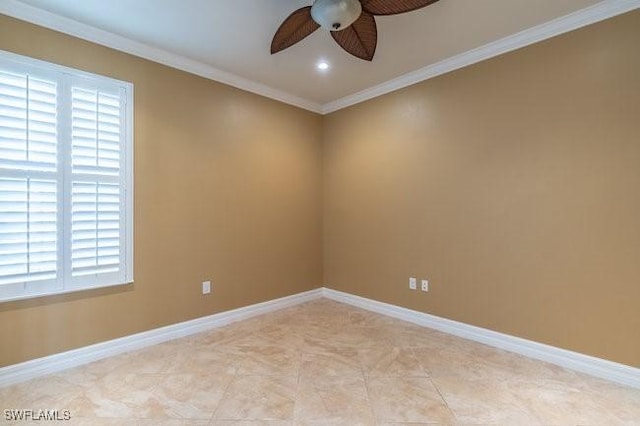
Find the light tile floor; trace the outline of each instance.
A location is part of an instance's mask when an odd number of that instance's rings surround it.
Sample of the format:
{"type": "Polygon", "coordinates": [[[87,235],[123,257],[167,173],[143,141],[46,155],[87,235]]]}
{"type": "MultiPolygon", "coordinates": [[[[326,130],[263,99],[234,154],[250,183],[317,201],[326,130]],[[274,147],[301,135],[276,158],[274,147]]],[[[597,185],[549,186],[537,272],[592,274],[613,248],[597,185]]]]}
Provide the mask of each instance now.
{"type": "Polygon", "coordinates": [[[338,425],[414,425],[428,424],[463,425],[640,425],[640,390],[628,388],[445,334],[327,300],[322,299],[204,333],[107,359],[57,374],[0,390],[0,408],[69,409],[72,415],[71,424],[104,425],[338,425]]]}

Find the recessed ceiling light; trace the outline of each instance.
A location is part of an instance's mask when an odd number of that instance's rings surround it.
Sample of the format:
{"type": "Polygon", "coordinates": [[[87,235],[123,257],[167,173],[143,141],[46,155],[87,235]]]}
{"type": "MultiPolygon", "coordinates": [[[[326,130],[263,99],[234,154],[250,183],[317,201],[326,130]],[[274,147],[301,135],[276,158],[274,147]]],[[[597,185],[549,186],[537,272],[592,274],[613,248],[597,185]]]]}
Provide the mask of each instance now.
{"type": "Polygon", "coordinates": [[[329,69],[329,63],[325,61],[319,61],[316,66],[317,66],[317,69],[324,71],[329,69]]]}

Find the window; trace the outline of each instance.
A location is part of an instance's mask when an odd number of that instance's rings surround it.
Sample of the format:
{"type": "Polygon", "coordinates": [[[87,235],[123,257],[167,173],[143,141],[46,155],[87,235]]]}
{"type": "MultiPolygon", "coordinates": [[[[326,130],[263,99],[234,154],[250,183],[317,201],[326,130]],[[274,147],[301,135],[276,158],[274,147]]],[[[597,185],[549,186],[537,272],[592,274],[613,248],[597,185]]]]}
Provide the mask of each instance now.
{"type": "Polygon", "coordinates": [[[133,281],[132,248],[132,179],[132,96],[133,88],[131,84],[0,51],[0,301],[128,283],[133,281]]]}

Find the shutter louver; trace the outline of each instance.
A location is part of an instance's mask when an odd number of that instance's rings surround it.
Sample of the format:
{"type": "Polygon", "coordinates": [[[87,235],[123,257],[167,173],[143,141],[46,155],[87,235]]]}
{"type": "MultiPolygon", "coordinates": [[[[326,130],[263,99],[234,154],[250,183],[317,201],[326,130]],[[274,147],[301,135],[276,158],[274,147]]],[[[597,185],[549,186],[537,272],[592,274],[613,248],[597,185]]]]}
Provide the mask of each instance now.
{"type": "Polygon", "coordinates": [[[28,75],[20,75],[0,71],[0,167],[9,169],[26,170],[55,171],[57,160],[57,106],[56,102],[57,90],[56,83],[33,78],[28,75]]]}
{"type": "Polygon", "coordinates": [[[120,136],[120,97],[93,90],[87,90],[73,87],[72,92],[72,164],[74,173],[92,173],[116,176],[119,174],[121,141],[120,136]]]}
{"type": "Polygon", "coordinates": [[[120,263],[120,192],[118,184],[107,184],[91,182],[73,182],[72,194],[72,276],[77,276],[111,272],[118,272],[120,263]]]}
{"type": "Polygon", "coordinates": [[[121,234],[120,223],[122,215],[120,187],[118,180],[120,172],[121,128],[121,108],[119,96],[82,88],[72,87],[72,186],[71,190],[72,210],[72,227],[71,272],[74,277],[120,272],[121,268],[121,234]]]}
{"type": "Polygon", "coordinates": [[[58,270],[58,204],[57,175],[57,83],[34,77],[28,74],[19,74],[0,70],[0,170],[6,170],[0,178],[0,285],[23,283],[56,279],[58,270]]]}
{"type": "Polygon", "coordinates": [[[25,282],[49,279],[55,279],[57,270],[57,185],[56,181],[38,180],[29,178],[19,179],[4,179],[0,180],[0,285],[19,282],[25,282]]]}

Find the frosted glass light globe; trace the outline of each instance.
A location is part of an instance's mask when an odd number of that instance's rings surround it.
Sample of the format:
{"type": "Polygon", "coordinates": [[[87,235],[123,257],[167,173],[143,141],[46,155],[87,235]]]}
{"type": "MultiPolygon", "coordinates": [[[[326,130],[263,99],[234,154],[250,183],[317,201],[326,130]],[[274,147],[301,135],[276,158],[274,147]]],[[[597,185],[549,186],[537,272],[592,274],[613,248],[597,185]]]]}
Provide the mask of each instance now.
{"type": "Polygon", "coordinates": [[[333,31],[338,31],[346,28],[355,22],[360,16],[362,12],[362,7],[359,0],[316,0],[311,9],[311,15],[315,22],[324,28],[333,31]]]}

